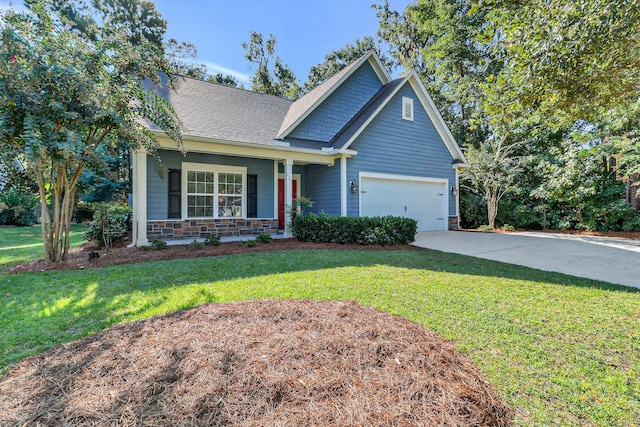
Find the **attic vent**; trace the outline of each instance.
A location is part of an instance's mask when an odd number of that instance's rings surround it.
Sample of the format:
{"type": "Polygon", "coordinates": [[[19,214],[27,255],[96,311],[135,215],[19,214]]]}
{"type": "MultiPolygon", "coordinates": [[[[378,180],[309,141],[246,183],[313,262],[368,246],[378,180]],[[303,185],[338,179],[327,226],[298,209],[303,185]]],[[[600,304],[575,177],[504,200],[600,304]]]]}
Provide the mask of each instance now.
{"type": "Polygon", "coordinates": [[[413,110],[413,98],[403,97],[402,100],[402,116],[403,120],[406,120],[413,121],[414,117],[413,110]]]}

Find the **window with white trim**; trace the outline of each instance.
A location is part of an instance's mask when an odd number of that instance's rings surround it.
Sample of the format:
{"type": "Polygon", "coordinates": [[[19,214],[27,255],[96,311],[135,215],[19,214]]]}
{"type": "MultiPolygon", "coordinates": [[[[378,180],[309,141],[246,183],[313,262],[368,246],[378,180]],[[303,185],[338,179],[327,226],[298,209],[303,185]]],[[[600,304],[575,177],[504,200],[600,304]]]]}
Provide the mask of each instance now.
{"type": "Polygon", "coordinates": [[[187,218],[239,218],[244,217],[245,196],[246,168],[225,166],[188,163],[183,163],[183,176],[186,176],[184,187],[186,191],[183,201],[187,218]]]}
{"type": "Polygon", "coordinates": [[[402,116],[403,120],[413,121],[414,117],[413,100],[412,98],[404,97],[402,97],[402,116]]]}

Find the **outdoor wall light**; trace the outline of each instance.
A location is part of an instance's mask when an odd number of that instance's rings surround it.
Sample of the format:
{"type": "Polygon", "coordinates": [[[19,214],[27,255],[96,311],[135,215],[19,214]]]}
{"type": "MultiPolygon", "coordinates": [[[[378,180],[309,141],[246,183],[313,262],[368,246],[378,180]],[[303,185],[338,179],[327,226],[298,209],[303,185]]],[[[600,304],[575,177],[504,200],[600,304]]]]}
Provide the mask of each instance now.
{"type": "Polygon", "coordinates": [[[458,191],[455,187],[451,187],[451,193],[453,197],[454,195],[454,197],[458,195],[458,191]]]}
{"type": "Polygon", "coordinates": [[[351,180],[349,186],[350,188],[352,193],[357,193],[358,189],[358,187],[355,181],[351,180]]]}

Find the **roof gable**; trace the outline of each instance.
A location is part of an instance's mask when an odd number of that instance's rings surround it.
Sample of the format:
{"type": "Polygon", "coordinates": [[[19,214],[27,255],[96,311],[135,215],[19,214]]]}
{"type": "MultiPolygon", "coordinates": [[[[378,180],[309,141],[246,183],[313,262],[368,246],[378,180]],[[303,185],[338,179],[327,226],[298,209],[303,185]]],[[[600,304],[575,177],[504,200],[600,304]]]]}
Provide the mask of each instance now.
{"type": "Polygon", "coordinates": [[[361,67],[367,63],[372,67],[378,78],[383,85],[388,83],[391,79],[388,73],[377,56],[374,51],[370,51],[359,59],[348,65],[325,82],[314,89],[292,104],[289,109],[280,127],[277,138],[282,139],[286,137],[305,119],[315,110],[332,94],[350,77],[361,67]]]}
{"type": "Polygon", "coordinates": [[[468,166],[467,161],[445,122],[415,71],[410,72],[384,86],[380,91],[334,139],[331,145],[338,149],[348,149],[357,138],[378,115],[395,95],[407,84],[411,86],[422,106],[454,160],[462,161],[461,166],[468,166]]]}

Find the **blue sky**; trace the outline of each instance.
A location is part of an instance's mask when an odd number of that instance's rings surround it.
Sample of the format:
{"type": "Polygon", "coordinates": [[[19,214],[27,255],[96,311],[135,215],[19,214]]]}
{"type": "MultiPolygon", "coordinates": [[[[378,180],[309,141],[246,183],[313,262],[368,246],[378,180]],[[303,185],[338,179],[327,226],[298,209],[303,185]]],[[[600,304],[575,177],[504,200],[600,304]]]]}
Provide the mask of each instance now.
{"type": "MultiPolygon", "coordinates": [[[[264,35],[273,34],[278,40],[276,51],[286,65],[292,68],[301,83],[305,82],[310,67],[323,61],[326,54],[367,35],[375,36],[379,22],[371,5],[383,0],[249,0],[242,1],[224,0],[155,0],[156,7],[168,21],[167,36],[193,43],[198,49],[200,62],[205,63],[211,72],[220,72],[233,75],[246,86],[250,86],[248,79],[252,72],[243,56],[242,41],[248,41],[251,29],[260,32],[264,35]]],[[[413,0],[389,0],[391,7],[402,11],[413,0]]],[[[0,8],[8,6],[8,0],[0,0],[0,8]]],[[[20,5],[21,1],[14,1],[13,5],[20,5]]]]}

